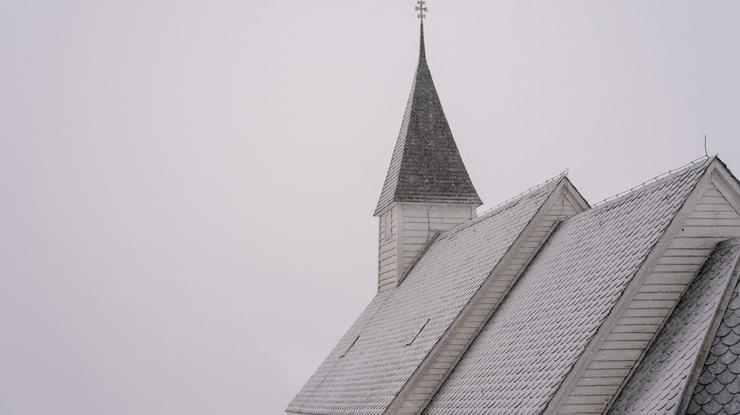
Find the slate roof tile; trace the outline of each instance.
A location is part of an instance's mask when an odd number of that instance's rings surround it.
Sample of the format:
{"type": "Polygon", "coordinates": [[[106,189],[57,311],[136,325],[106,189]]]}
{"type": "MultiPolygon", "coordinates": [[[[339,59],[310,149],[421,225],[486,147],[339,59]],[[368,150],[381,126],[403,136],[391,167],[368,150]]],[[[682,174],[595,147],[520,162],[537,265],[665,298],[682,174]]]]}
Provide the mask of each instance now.
{"type": "MultiPolygon", "coordinates": [[[[740,329],[738,325],[740,321],[740,284],[736,284],[733,290],[732,295],[713,340],[708,354],[694,390],[686,414],[691,415],[698,415],[722,413],[727,414],[740,414],[740,358],[740,329]]],[[[721,243],[727,249],[732,249],[735,254],[734,258],[727,257],[728,266],[734,266],[734,276],[737,280],[740,268],[737,264],[737,256],[740,252],[740,238],[721,243]]]]}
{"type": "Polygon", "coordinates": [[[562,223],[533,261],[468,350],[424,412],[429,415],[520,414],[538,414],[542,412],[623,291],[710,164],[708,160],[691,166],[649,186],[574,216],[562,223]]]}
{"type": "MultiPolygon", "coordinates": [[[[700,357],[700,351],[722,300],[740,251],[740,245],[724,242],[718,246],[702,267],[651,346],[609,411],[610,415],[647,413],[654,414],[672,414],[677,410],[688,384],[695,363],[700,357]]],[[[727,394],[722,394],[723,388],[715,390],[720,400],[727,400],[727,394]]],[[[731,338],[735,334],[730,331],[722,340],[731,338]]]]}
{"type": "Polygon", "coordinates": [[[561,180],[550,180],[521,197],[440,235],[431,245],[398,288],[378,294],[290,404],[287,411],[295,412],[345,415],[354,414],[375,415],[383,412],[460,312],[556,187],[561,180]],[[405,345],[410,334],[419,328],[420,321],[430,319],[411,345],[405,345]],[[344,357],[339,357],[358,336],[356,342],[344,357]]]}

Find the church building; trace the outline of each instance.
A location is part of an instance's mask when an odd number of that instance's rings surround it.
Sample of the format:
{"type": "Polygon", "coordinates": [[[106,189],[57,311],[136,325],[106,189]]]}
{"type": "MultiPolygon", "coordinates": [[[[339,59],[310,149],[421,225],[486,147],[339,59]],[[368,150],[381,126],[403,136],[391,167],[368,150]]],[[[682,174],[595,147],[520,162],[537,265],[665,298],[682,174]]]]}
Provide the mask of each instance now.
{"type": "Polygon", "coordinates": [[[704,157],[599,204],[591,205],[563,173],[488,211],[476,212],[482,203],[464,165],[444,113],[426,60],[423,19],[418,64],[398,137],[375,212],[379,220],[377,293],[285,410],[290,415],[335,415],[614,414],[740,414],[740,183],[718,156],[704,157]]]}

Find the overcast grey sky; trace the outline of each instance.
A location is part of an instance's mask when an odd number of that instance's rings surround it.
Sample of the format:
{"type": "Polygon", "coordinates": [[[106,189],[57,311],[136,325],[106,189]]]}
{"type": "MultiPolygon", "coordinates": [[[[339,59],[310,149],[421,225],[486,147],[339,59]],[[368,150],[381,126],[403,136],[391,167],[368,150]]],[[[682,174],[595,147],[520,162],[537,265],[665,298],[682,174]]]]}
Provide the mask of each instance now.
{"type": "MultiPolygon", "coordinates": [[[[399,127],[417,58],[418,28],[411,0],[354,1],[190,0],[66,1],[0,0],[0,309],[0,413],[4,415],[159,414],[279,414],[375,292],[378,225],[372,215],[399,127]]],[[[491,206],[569,167],[571,179],[591,203],[703,155],[703,135],[709,133],[709,153],[718,153],[737,174],[740,170],[740,1],[535,1],[429,0],[426,53],[444,108],[473,181],[486,204],[491,206]]]]}

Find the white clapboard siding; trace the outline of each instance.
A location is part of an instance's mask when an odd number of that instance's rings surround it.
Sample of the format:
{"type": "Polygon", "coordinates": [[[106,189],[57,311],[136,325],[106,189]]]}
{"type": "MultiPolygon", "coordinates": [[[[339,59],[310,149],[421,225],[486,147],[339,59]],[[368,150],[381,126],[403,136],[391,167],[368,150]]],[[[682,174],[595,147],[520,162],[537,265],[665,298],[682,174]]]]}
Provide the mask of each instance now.
{"type": "Polygon", "coordinates": [[[379,217],[379,248],[378,271],[378,293],[396,286],[398,278],[398,218],[399,208],[396,206],[392,206],[379,217]]]}
{"type": "Polygon", "coordinates": [[[379,216],[379,229],[378,292],[397,287],[410,267],[436,234],[450,229],[462,223],[470,220],[475,214],[475,205],[466,205],[407,203],[394,203],[379,216]]]}
{"type": "Polygon", "coordinates": [[[417,371],[417,373],[401,392],[394,403],[388,409],[387,414],[397,414],[412,415],[419,414],[437,391],[504,297],[513,284],[559,222],[584,210],[587,206],[575,192],[565,180],[559,192],[555,191],[517,241],[510,252],[494,270],[457,319],[417,371]]]}
{"type": "Polygon", "coordinates": [[[443,232],[471,219],[475,214],[475,208],[470,205],[447,205],[425,204],[415,204],[403,203],[401,207],[402,214],[400,240],[400,271],[402,276],[434,235],[439,232],[443,232]]]}
{"type": "Polygon", "coordinates": [[[733,237],[740,237],[740,216],[718,188],[719,183],[713,180],[707,183],[698,201],[676,232],[665,251],[653,267],[634,295],[619,312],[616,322],[610,328],[608,334],[587,363],[556,413],[563,414],[601,414],[626,380],[676,305],[689,284],[718,242],[733,237]]]}

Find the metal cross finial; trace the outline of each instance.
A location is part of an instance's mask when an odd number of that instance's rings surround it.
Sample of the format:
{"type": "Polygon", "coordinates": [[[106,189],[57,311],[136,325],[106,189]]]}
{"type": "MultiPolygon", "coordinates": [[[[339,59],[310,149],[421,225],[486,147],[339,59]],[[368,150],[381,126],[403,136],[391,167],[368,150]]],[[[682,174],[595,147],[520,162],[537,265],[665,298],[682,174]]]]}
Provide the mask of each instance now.
{"type": "Polygon", "coordinates": [[[423,20],[426,16],[425,12],[428,12],[428,7],[426,7],[426,1],[424,0],[417,0],[417,6],[415,6],[415,10],[418,12],[417,15],[418,18],[423,21],[423,20]]]}

